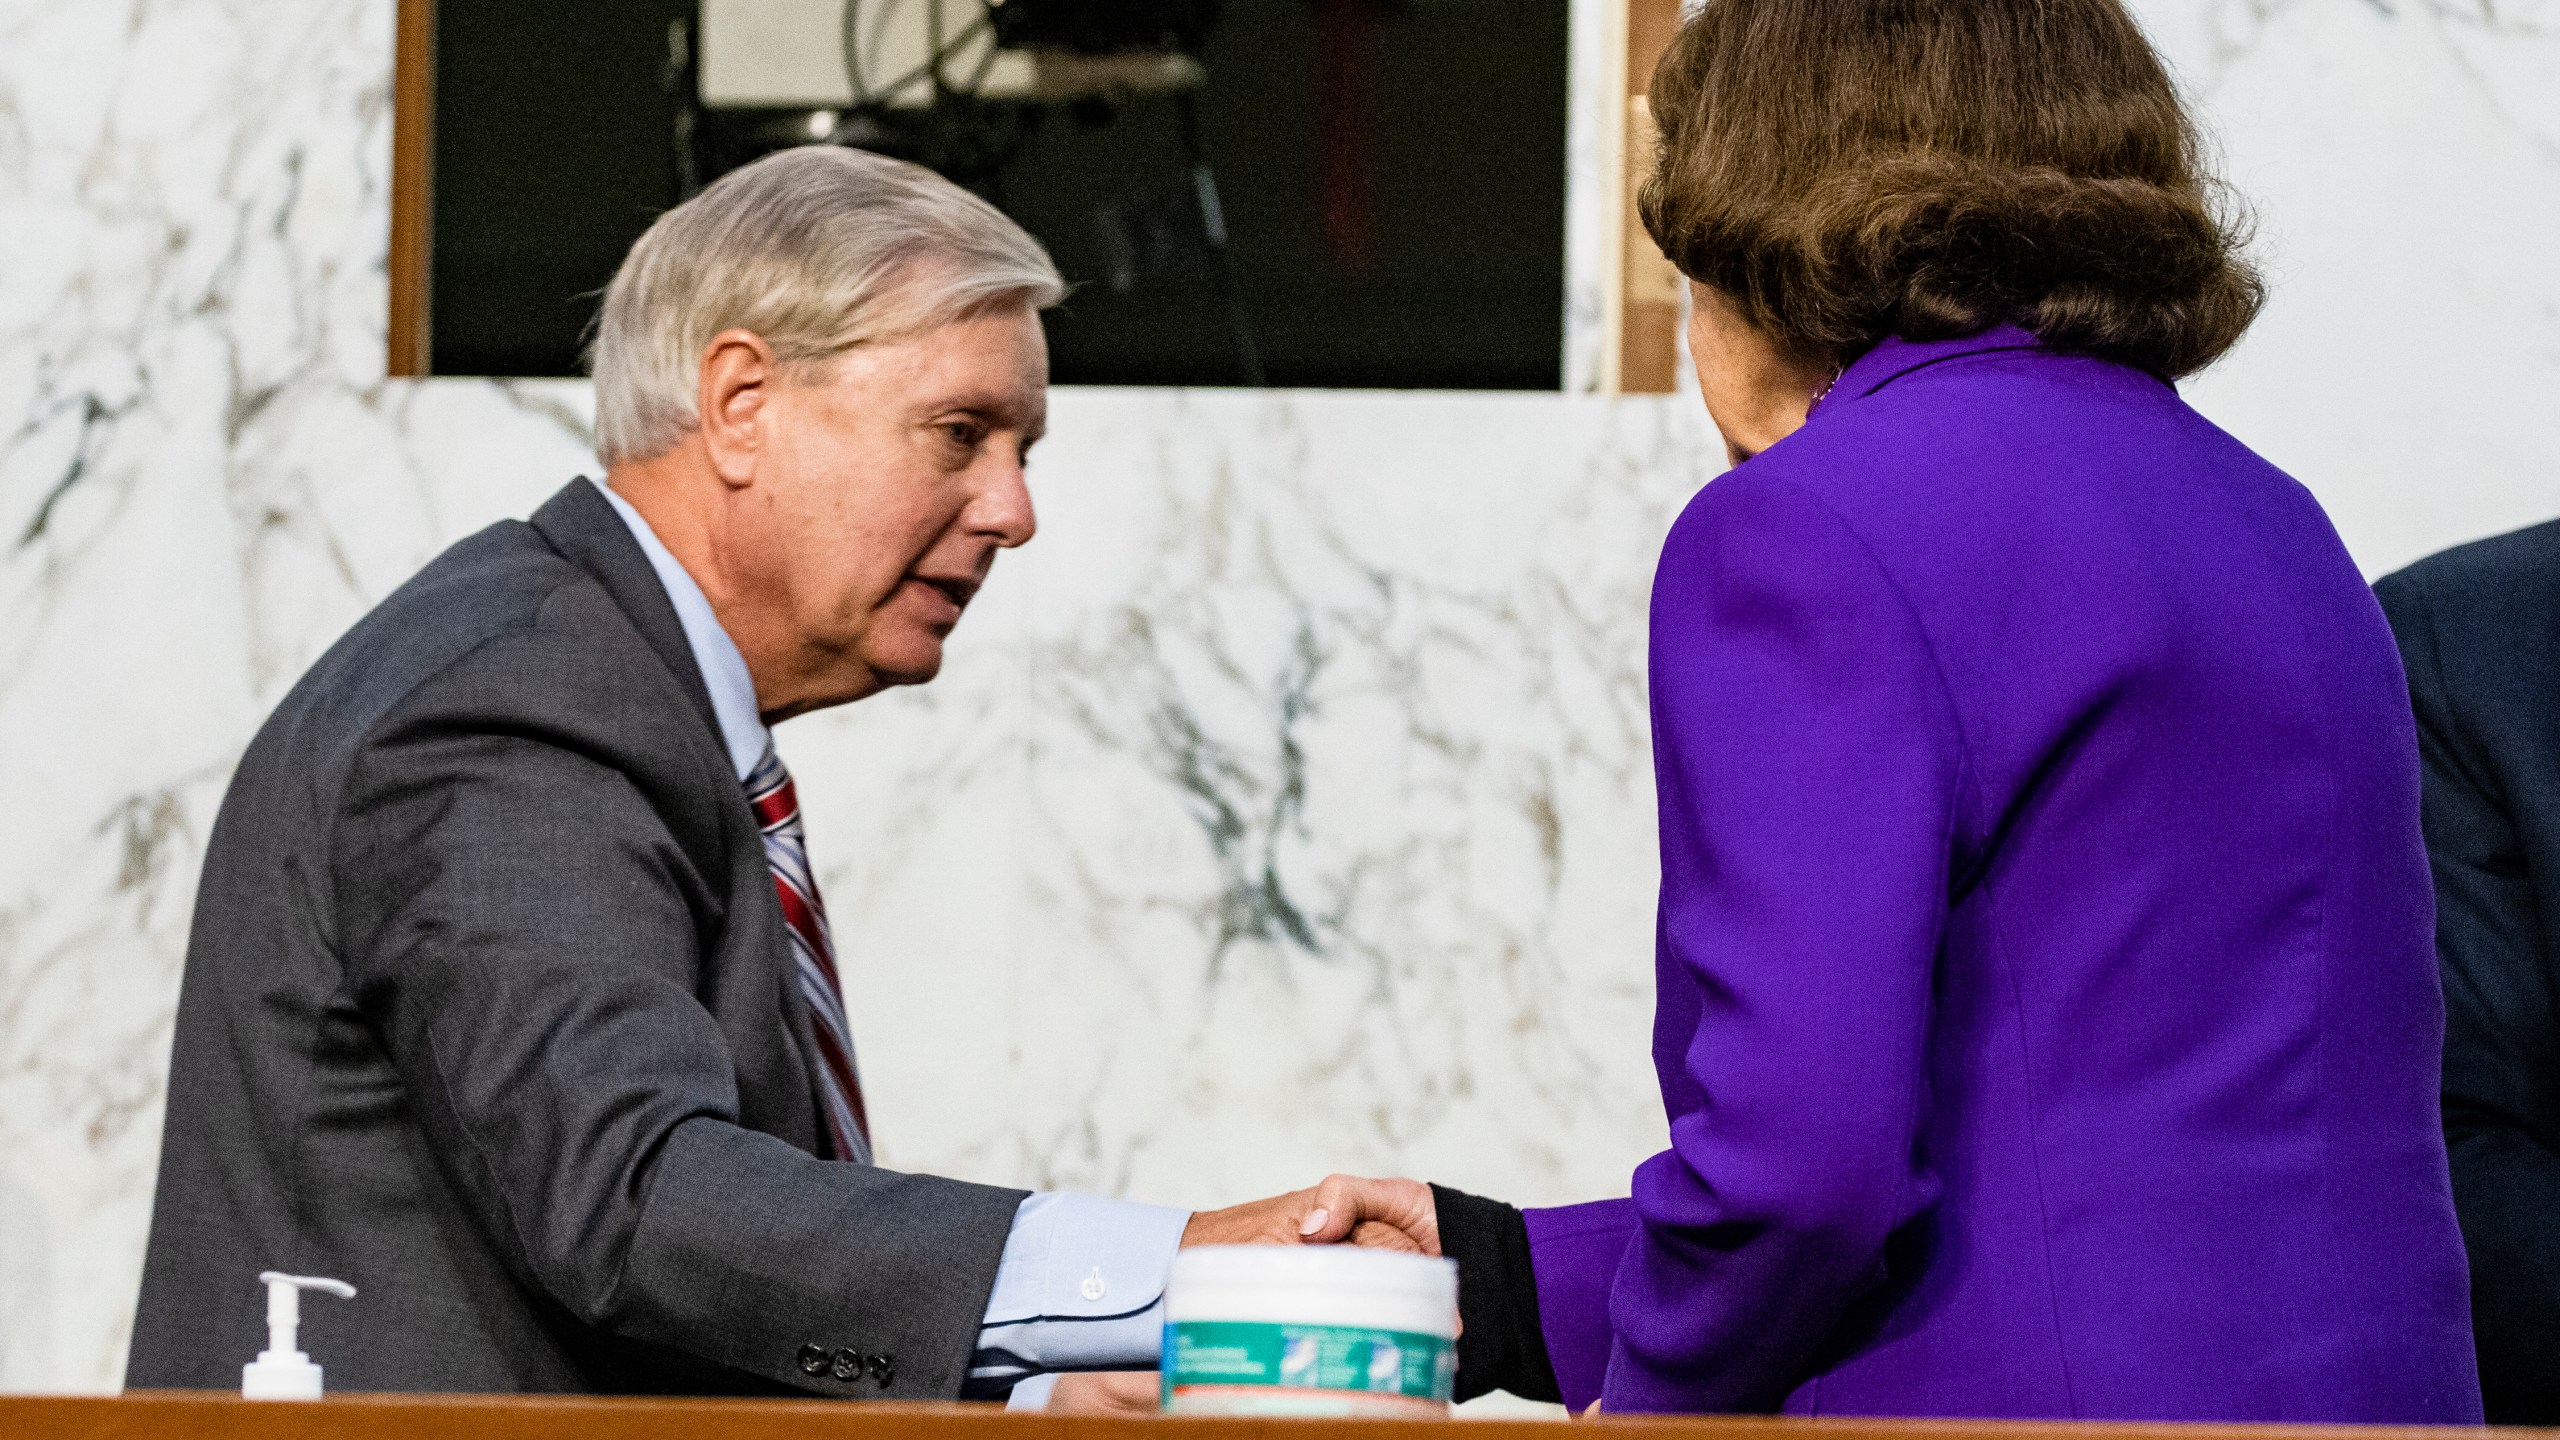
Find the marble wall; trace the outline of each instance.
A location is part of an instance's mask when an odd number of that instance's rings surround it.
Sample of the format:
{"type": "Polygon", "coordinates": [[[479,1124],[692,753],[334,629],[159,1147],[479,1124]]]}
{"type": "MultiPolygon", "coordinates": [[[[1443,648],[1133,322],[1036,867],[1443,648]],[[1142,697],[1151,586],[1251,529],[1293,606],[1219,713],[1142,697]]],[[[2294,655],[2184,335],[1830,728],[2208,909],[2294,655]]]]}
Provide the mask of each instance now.
{"type": "MultiPolygon", "coordinates": [[[[885,1159],[980,1178],[1208,1204],[1342,1168],[1409,1170],[1530,1202],[1610,1193],[1660,1133],[1644,1062],[1652,858],[1640,640],[1650,551],[1680,503],[1717,468],[1692,401],[1521,396],[1061,391],[1037,473],[1043,537],[999,567],[935,683],[785,728],[838,928],[885,1159]]],[[[196,867],[229,767],[267,707],[333,636],[445,542],[532,505],[585,464],[586,392],[571,384],[382,379],[390,0],[0,0],[0,1388],[98,1390],[117,1384],[155,1157],[166,1046],[196,867]]],[[[2241,352],[2193,387],[2200,404],[2315,486],[2369,570],[2560,510],[2560,276],[2560,3],[2536,0],[2151,0],[2144,13],[2224,138],[2234,179],[2258,201],[2279,298],[2241,352]]],[[[1605,259],[1589,169],[1606,66],[1576,60],[1574,269],[1605,259]]],[[[1576,45],[1607,33],[1581,4],[1576,45]]]]}

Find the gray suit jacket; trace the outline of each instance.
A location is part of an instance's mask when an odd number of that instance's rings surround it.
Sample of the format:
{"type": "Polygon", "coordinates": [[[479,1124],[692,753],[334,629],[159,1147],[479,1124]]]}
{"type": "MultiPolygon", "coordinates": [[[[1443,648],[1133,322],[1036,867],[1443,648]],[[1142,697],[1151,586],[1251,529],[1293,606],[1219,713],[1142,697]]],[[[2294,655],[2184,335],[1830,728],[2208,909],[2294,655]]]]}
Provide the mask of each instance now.
{"type": "Polygon", "coordinates": [[[827,1395],[947,1398],[959,1393],[1020,1192],[822,1160],[805,1018],[760,840],[676,616],[641,551],[602,495],[582,479],[524,523],[500,523],[452,547],[358,624],[293,688],[244,755],[207,851],[179,1007],[159,1181],[127,1378],[128,1386],[230,1388],[264,1341],[262,1268],[338,1276],[360,1297],[305,1303],[303,1340],[335,1389],[733,1393],[790,1389],[827,1395]]]}

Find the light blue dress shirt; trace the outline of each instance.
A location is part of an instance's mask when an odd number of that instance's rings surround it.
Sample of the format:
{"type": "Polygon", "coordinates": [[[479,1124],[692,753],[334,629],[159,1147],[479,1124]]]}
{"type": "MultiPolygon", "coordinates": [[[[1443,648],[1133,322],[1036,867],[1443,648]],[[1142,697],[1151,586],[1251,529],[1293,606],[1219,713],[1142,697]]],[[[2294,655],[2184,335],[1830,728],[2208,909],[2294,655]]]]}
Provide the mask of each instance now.
{"type": "MultiPolygon", "coordinates": [[[[1017,1409],[1043,1406],[1059,1371],[1154,1368],[1160,1356],[1163,1292],[1190,1211],[1066,1192],[1041,1192],[1027,1196],[1018,1209],[1001,1258],[971,1370],[971,1391],[988,1394],[1012,1385],[1009,1403],[1017,1409]]],[[[735,772],[742,782],[758,764],[771,736],[760,717],[749,668],[698,585],[634,507],[608,487],[599,486],[638,542],[672,604],[708,693],[735,772]]]]}

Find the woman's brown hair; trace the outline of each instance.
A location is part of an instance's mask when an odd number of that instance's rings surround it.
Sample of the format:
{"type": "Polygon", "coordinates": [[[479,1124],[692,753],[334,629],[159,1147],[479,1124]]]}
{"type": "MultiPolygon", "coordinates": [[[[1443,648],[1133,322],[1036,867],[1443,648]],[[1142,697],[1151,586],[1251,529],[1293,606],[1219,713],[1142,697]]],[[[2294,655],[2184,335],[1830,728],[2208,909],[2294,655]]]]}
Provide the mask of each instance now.
{"type": "Polygon", "coordinates": [[[2019,323],[2049,344],[2178,377],[2207,365],[2236,341],[2260,308],[2264,290],[2202,158],[2200,140],[2159,59],[2119,0],[1711,0],[1678,34],[1651,81],[1651,106],[1662,140],[1639,206],[1647,230],[1685,274],[1724,293],[1789,353],[1840,365],[1889,334],[1922,341],[1968,335],[2000,323],[2019,323]]]}

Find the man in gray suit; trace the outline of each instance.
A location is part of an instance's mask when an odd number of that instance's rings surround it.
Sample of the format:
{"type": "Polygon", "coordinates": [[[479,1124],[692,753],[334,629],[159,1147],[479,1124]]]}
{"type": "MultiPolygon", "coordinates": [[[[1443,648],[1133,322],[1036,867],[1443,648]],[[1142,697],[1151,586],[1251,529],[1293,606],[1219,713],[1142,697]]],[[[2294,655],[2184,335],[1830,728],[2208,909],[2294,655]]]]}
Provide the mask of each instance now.
{"type": "Polygon", "coordinates": [[[261,1340],[261,1269],[338,1276],[360,1293],[305,1308],[305,1337],[338,1389],[1042,1396],[1056,1372],[1153,1364],[1164,1276],[1177,1244],[1333,1237],[1354,1200],[1337,1186],[1332,1225],[1309,1192],[1202,1214],[1066,1194],[1035,1194],[874,1168],[845,1004],[792,793],[766,726],[936,674],[943,644],[999,552],[1033,536],[1023,462],[1044,423],[1047,358],[1037,315],[1062,289],[1040,246],[985,203],[918,168],[848,150],[812,147],[758,161],[657,221],[608,289],[593,360],[607,489],[577,480],[525,522],[497,524],[444,553],[334,645],[282,702],[240,763],[207,854],[180,1002],[159,1181],[127,1384],[228,1389],[261,1340]]]}

